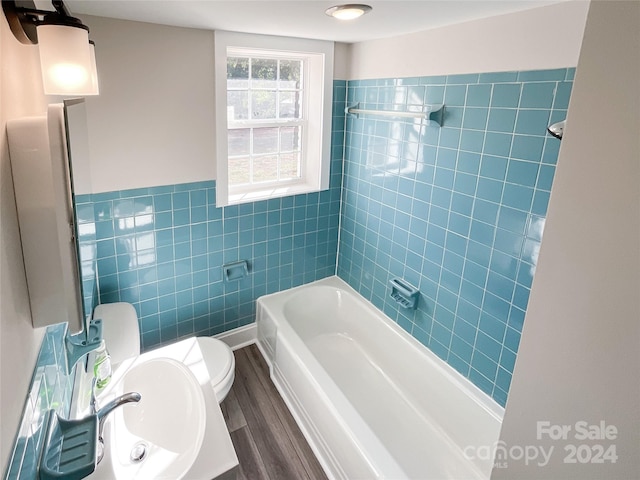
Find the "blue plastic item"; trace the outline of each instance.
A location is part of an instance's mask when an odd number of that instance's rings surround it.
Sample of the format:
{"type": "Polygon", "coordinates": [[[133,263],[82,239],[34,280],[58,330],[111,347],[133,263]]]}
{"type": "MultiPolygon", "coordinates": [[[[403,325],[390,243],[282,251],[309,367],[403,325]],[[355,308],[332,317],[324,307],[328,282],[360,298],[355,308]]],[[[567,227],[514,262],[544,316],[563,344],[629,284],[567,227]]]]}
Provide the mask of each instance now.
{"type": "Polygon", "coordinates": [[[389,281],[392,289],[390,295],[392,298],[404,308],[416,310],[420,292],[417,288],[400,278],[395,278],[389,281]]]}
{"type": "Polygon", "coordinates": [[[39,480],[54,480],[58,479],[73,480],[79,480],[89,475],[95,470],[97,457],[96,452],[98,440],[98,419],[96,414],[77,420],[66,420],[62,418],[53,410],[48,410],[45,420],[47,426],[44,447],[40,458],[38,476],[39,480]]]}
{"type": "Polygon", "coordinates": [[[87,353],[98,348],[101,344],[102,338],[102,319],[91,320],[87,329],[74,335],[69,335],[68,330],[65,339],[67,358],[67,364],[69,374],[78,360],[87,353]]]}

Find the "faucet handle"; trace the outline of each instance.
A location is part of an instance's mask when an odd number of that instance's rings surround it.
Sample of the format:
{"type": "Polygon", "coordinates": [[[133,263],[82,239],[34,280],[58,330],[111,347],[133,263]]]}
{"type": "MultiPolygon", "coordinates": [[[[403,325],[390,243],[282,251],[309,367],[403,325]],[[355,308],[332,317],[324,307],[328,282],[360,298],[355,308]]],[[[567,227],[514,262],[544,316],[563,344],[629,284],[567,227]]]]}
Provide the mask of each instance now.
{"type": "Polygon", "coordinates": [[[98,409],[97,408],[96,395],[95,390],[96,388],[97,378],[94,376],[92,380],[91,388],[90,409],[90,413],[93,414],[97,414],[98,409]]]}

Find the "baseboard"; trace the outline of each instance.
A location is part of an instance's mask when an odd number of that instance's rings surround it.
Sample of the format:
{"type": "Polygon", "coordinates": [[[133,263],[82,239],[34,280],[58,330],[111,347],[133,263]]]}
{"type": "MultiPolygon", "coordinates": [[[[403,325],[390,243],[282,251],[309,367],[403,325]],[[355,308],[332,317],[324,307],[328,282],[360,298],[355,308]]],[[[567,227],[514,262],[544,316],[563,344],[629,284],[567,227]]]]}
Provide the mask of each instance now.
{"type": "Polygon", "coordinates": [[[213,337],[216,338],[227,344],[233,351],[255,343],[257,338],[257,325],[254,321],[253,323],[224,332],[213,337]]]}

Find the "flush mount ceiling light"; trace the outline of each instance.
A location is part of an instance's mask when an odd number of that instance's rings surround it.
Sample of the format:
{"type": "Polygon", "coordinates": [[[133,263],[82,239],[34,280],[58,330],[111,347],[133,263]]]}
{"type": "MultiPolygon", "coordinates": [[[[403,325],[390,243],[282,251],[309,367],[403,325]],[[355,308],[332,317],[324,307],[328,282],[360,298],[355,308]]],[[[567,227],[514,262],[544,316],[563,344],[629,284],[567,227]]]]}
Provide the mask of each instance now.
{"type": "Polygon", "coordinates": [[[340,20],[351,20],[359,17],[371,11],[372,7],[368,5],[360,4],[345,4],[331,7],[325,11],[326,14],[340,20]]]}
{"type": "Polygon", "coordinates": [[[36,9],[33,1],[9,0],[2,0],[3,10],[15,38],[23,44],[38,44],[45,95],[95,95],[99,94],[93,44],[88,40],[89,29],[78,18],[72,17],[61,0],[52,0],[54,11],[36,9]]]}

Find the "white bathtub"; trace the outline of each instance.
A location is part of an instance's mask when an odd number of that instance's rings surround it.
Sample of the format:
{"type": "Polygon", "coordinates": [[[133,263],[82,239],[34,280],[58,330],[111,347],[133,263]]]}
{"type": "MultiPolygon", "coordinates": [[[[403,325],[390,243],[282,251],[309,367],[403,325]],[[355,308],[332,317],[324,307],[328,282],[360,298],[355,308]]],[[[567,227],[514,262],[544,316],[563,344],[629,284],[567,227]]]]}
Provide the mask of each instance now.
{"type": "Polygon", "coordinates": [[[259,298],[257,309],[258,345],[270,367],[272,379],[330,478],[359,479],[489,479],[494,459],[468,459],[466,453],[473,454],[478,446],[492,447],[498,441],[503,409],[470,382],[441,360],[337,277],[330,277],[310,284],[259,298]]]}

